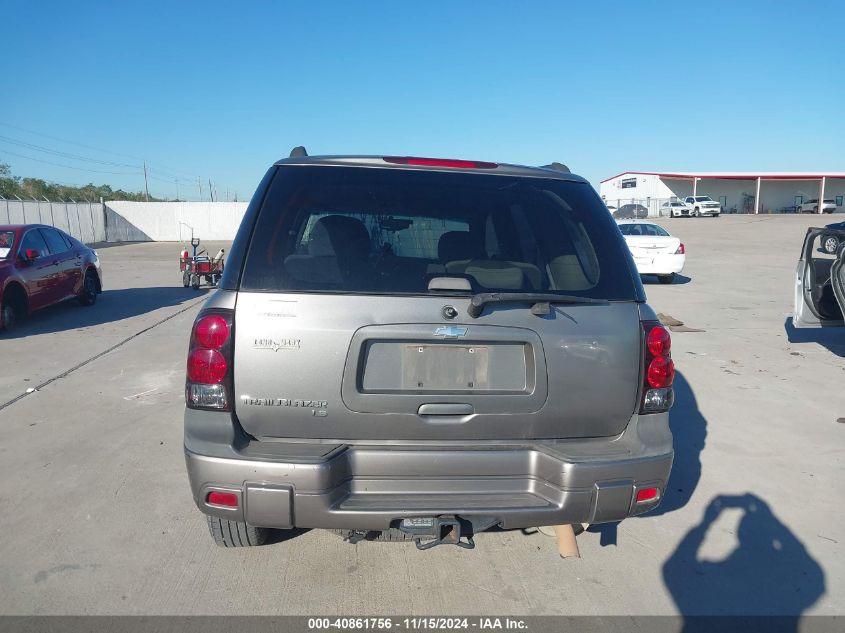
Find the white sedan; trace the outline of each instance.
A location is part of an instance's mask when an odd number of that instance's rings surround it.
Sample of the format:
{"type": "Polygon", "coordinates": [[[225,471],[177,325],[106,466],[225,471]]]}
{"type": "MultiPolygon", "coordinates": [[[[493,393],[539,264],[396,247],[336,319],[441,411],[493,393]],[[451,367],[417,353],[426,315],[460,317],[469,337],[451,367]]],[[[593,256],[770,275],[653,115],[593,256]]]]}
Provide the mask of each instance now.
{"type": "Polygon", "coordinates": [[[679,238],[671,236],[665,229],[658,225],[645,221],[627,220],[618,222],[619,228],[631,252],[640,275],[656,275],[661,283],[668,284],[673,282],[675,275],[682,272],[685,262],[685,247],[679,238]]]}

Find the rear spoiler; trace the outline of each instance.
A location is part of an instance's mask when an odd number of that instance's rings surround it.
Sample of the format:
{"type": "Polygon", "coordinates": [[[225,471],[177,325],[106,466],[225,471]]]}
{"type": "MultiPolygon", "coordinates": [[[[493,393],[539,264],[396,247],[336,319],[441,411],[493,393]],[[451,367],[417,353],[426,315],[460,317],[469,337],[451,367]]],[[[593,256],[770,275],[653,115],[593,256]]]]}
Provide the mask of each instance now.
{"type": "Polygon", "coordinates": [[[550,169],[564,173],[571,173],[571,170],[565,165],[561,163],[557,162],[552,163],[547,165],[542,166],[543,168],[550,169]]]}

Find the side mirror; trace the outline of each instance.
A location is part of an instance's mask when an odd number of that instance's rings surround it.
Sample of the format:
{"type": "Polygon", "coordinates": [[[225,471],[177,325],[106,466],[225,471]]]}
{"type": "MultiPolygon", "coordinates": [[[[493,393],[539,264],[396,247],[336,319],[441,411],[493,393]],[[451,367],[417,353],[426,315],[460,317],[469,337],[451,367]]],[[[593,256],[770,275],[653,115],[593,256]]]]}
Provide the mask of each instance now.
{"type": "Polygon", "coordinates": [[[30,263],[39,257],[39,252],[34,249],[27,249],[22,253],[22,258],[25,263],[30,263]]]}

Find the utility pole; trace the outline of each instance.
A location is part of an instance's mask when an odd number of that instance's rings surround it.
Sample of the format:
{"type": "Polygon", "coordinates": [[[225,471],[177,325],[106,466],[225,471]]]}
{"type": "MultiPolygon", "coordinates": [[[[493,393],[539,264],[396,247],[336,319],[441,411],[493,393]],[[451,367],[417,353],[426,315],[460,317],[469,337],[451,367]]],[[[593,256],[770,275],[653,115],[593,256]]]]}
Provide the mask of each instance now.
{"type": "Polygon", "coordinates": [[[178,202],[179,198],[179,183],[178,178],[175,179],[176,189],[176,199],[178,202]]]}
{"type": "Polygon", "coordinates": [[[199,198],[201,202],[202,200],[202,191],[201,180],[199,176],[198,175],[197,179],[199,191],[199,198]]]}
{"type": "Polygon", "coordinates": [[[210,201],[214,202],[213,190],[212,185],[210,177],[208,181],[209,187],[210,197],[210,201]]]}
{"type": "Polygon", "coordinates": [[[149,196],[148,185],[147,174],[146,163],[144,160],[143,167],[144,172],[145,188],[145,198],[148,203],[149,200],[149,196]]]}

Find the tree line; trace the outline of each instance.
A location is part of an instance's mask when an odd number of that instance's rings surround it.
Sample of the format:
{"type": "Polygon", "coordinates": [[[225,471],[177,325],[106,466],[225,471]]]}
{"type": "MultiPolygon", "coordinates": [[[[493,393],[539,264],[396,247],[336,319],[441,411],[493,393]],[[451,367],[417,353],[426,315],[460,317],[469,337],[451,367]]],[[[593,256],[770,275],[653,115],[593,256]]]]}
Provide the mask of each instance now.
{"type": "MultiPolygon", "coordinates": [[[[109,200],[145,201],[147,198],[144,192],[128,192],[121,189],[114,189],[108,185],[95,185],[91,183],[81,187],[67,186],[49,182],[39,178],[23,177],[13,175],[8,164],[0,163],[0,196],[9,199],[15,198],[60,201],[89,201],[96,202],[101,199],[109,200]]],[[[159,201],[150,195],[149,201],[159,201]]]]}

